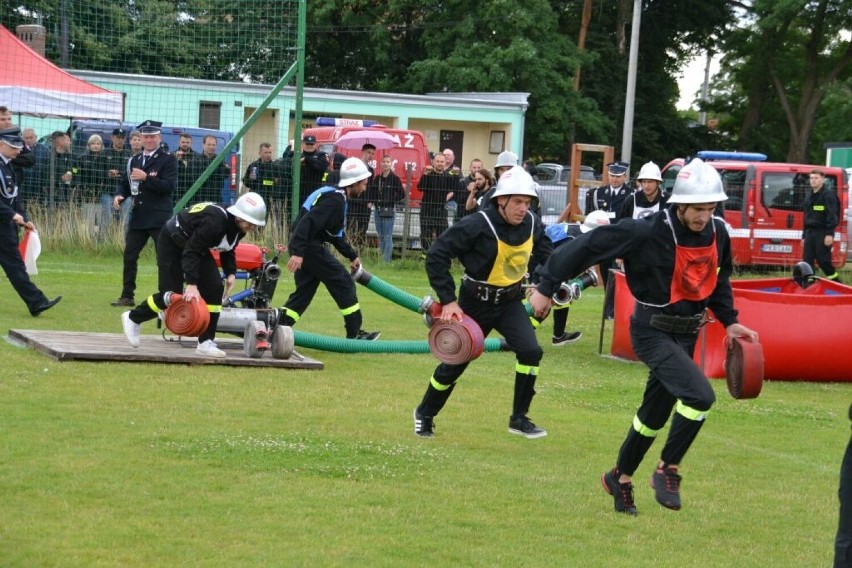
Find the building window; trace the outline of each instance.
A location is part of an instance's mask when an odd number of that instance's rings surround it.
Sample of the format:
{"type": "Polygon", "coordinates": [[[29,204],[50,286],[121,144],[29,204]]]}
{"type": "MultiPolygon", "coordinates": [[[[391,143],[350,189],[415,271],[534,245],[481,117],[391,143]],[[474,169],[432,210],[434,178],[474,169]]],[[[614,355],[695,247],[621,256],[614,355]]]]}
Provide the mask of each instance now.
{"type": "Polygon", "coordinates": [[[201,101],[199,109],[199,127],[204,128],[219,130],[220,128],[221,103],[217,102],[201,101]]]}

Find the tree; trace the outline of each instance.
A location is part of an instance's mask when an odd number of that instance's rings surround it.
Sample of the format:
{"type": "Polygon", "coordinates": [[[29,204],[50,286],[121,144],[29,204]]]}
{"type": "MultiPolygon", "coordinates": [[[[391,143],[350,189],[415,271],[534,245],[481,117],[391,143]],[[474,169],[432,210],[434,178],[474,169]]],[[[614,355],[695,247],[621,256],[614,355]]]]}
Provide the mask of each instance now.
{"type": "Polygon", "coordinates": [[[747,8],[746,25],[732,33],[725,44],[726,55],[723,61],[723,71],[727,79],[716,92],[711,108],[727,113],[726,126],[735,137],[740,148],[763,151],[791,162],[806,162],[813,158],[808,151],[818,114],[825,110],[823,100],[837,82],[849,80],[852,48],[848,33],[852,26],[852,0],[754,0],[747,8]]]}

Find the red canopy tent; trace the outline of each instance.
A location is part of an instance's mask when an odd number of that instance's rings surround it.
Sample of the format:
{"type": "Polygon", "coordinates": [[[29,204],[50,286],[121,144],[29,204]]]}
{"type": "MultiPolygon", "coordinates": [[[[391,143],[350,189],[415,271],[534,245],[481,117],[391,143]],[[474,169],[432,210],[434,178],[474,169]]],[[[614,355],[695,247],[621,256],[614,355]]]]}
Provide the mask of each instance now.
{"type": "Polygon", "coordinates": [[[124,109],[122,93],[107,90],[77,78],[56,66],[30,48],[5,27],[0,26],[0,52],[4,53],[0,61],[0,103],[9,107],[12,112],[43,117],[85,118],[123,120],[124,109]]]}

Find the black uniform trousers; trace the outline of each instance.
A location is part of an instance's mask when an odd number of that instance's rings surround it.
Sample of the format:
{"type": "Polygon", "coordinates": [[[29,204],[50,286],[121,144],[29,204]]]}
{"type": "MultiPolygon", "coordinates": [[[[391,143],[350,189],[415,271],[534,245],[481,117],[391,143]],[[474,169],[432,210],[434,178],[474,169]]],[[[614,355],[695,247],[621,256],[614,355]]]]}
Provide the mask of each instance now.
{"type": "Polygon", "coordinates": [[[17,227],[15,223],[11,221],[0,227],[0,264],[9,280],[15,290],[31,311],[49,301],[43,293],[31,280],[27,274],[25,264],[20,254],[17,227]]]}
{"type": "MultiPolygon", "coordinates": [[[[838,529],[835,542],[835,553],[834,568],[852,568],[852,437],[847,445],[840,472],[839,495],[840,504],[838,529]]],[[[852,406],[850,406],[849,416],[852,421],[852,406]]]]}
{"type": "Polygon", "coordinates": [[[128,229],[125,236],[125,246],[123,260],[123,286],[121,296],[123,298],[134,298],[138,268],[138,259],[149,238],[156,244],[161,230],[160,228],[151,228],[149,229],[128,229]]]}
{"type": "MultiPolygon", "coordinates": [[[[158,291],[131,311],[129,318],[137,324],[156,318],[159,312],[167,308],[165,298],[166,292],[182,293],[185,281],[182,265],[183,249],[174,242],[167,230],[162,230],[159,235],[156,242],[158,273],[158,291]],[[153,309],[151,302],[156,306],[157,310],[153,309]]],[[[224,290],[220,271],[212,255],[208,253],[200,260],[197,287],[203,300],[210,306],[221,307],[224,290]]],[[[210,313],[210,323],[207,329],[198,336],[199,343],[214,339],[220,313],[218,309],[210,313]]]]}
{"type": "Polygon", "coordinates": [[[803,260],[813,267],[815,259],[820,268],[829,279],[835,279],[837,275],[831,257],[831,247],[826,247],[824,243],[825,234],[823,231],[805,230],[803,236],[803,260]]]}
{"type": "Polygon", "coordinates": [[[663,428],[678,400],[684,407],[683,411],[675,413],[666,443],[661,454],[662,461],[667,464],[680,464],[704,422],[704,415],[715,401],[715,394],[707,378],[692,358],[698,334],[673,334],[654,329],[648,322],[652,311],[647,311],[638,304],[630,326],[631,341],[637,356],[650,370],[642,402],[636,414],[636,418],[619,452],[617,468],[620,472],[632,476],[655,439],[656,432],[663,428]]]}
{"type": "Polygon", "coordinates": [[[320,284],[324,285],[343,315],[347,338],[355,338],[361,329],[362,315],[360,308],[356,309],[358,301],[354,282],[346,269],[324,245],[308,247],[304,254],[301,268],[294,273],[295,290],[290,295],[284,305],[285,312],[282,321],[282,325],[293,325],[305,312],[313,299],[320,284]]]}
{"type": "MultiPolygon", "coordinates": [[[[462,287],[459,296],[459,304],[465,314],[472,318],[480,327],[485,338],[493,329],[503,335],[509,347],[516,355],[517,364],[526,367],[538,367],[544,352],[538,343],[533,325],[521,299],[511,301],[497,305],[480,301],[462,287]]],[[[417,412],[425,416],[435,416],[445,404],[458,379],[470,363],[466,362],[457,365],[442,363],[437,366],[433,374],[433,380],[439,384],[449,388],[439,391],[430,385],[417,412]]],[[[513,417],[525,416],[535,392],[534,387],[536,376],[516,371],[515,398],[513,409],[513,417]]]]}

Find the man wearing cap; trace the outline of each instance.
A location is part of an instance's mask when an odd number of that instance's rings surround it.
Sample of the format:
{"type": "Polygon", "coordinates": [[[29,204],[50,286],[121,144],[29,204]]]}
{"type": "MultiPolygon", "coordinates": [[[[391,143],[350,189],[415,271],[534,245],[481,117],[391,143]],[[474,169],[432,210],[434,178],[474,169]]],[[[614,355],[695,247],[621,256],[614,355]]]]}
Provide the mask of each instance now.
{"type": "MultiPolygon", "coordinates": [[[[443,232],[428,250],[425,266],[430,283],[441,306],[440,321],[447,322],[468,316],[480,327],[484,337],[494,329],[504,336],[516,359],[513,406],[508,422],[508,432],[531,439],[545,437],[547,432],[533,423],[527,416],[535,391],[534,387],[543,353],[523,303],[524,295],[522,284],[529,267],[545,261],[552,252],[551,240],[545,235],[542,221],[529,210],[536,196],[531,176],[516,164],[502,175],[492,196],[493,205],[462,219],[443,232]],[[452,270],[454,258],[465,268],[457,296],[452,270]]],[[[421,401],[413,413],[415,435],[422,437],[434,437],[434,419],[445,405],[469,362],[457,364],[442,363],[434,370],[421,401]]]]}
{"type": "MultiPolygon", "coordinates": [[[[37,164],[37,157],[35,154],[35,146],[28,147],[25,140],[24,146],[20,151],[17,157],[13,159],[12,166],[16,174],[19,186],[24,183],[25,177],[24,169],[31,168],[37,164]]],[[[10,109],[5,106],[0,106],[0,130],[5,130],[13,127],[12,122],[12,114],[10,109]]]]}
{"type": "Polygon", "coordinates": [[[30,279],[18,247],[18,228],[22,227],[26,230],[35,230],[34,224],[27,220],[19,200],[16,174],[11,162],[19,155],[24,145],[20,129],[15,127],[0,130],[0,263],[7,277],[20,297],[27,305],[31,315],[35,317],[54,306],[61,300],[61,295],[50,301],[44,294],[30,279]]]}
{"type": "Polygon", "coordinates": [[[724,325],[729,340],[742,337],[754,342],[759,339],[756,332],[738,323],[729,279],[733,269],[730,239],[724,221],[713,216],[717,203],[726,199],[720,176],[714,168],[695,158],[679,172],[667,208],[642,219],[625,219],[617,223],[600,227],[576,238],[559,249],[538,272],[539,282],[529,301],[536,316],[546,314],[551,305],[551,297],[562,281],[608,258],[623,258],[627,285],[637,304],[630,322],[631,342],[638,358],[649,367],[649,374],[642,401],[620,450],[614,468],[605,472],[601,479],[603,487],[613,498],[615,511],[636,515],[632,478],[648,450],[674,410],[668,437],[650,479],[657,503],[672,510],[680,510],[680,465],[703,425],[715,398],[714,390],[703,372],[692,360],[699,329],[707,320],[706,309],[712,309],[716,319],[724,325]]]}
{"type": "MultiPolygon", "coordinates": [[[[629,163],[621,161],[616,161],[607,165],[607,172],[609,184],[600,187],[589,189],[586,194],[585,207],[586,216],[593,211],[599,210],[607,212],[611,222],[617,221],[624,203],[631,191],[625,183],[629,163]]],[[[605,289],[604,314],[607,319],[612,319],[614,315],[614,294],[611,288],[606,287],[610,280],[609,269],[618,269],[615,258],[610,258],[601,263],[599,269],[605,289]]]]}
{"type": "Polygon", "coordinates": [[[105,150],[108,163],[108,169],[107,174],[112,186],[110,192],[102,194],[100,198],[102,209],[100,224],[101,235],[104,236],[109,226],[118,219],[118,214],[113,207],[114,194],[126,169],[128,161],[131,156],[130,148],[126,146],[127,133],[122,127],[113,129],[110,147],[105,150]]]}
{"type": "Polygon", "coordinates": [[[118,211],[125,200],[132,199],[132,207],[125,237],[125,242],[122,292],[112,306],[135,306],[134,297],[138,264],[138,259],[149,238],[156,244],[161,228],[172,215],[173,197],[177,182],[177,163],[175,157],[160,148],[162,123],[149,120],[136,127],[141,136],[143,151],[129,160],[113,201],[113,208],[118,211]]]}
{"type": "Polygon", "coordinates": [[[300,171],[300,190],[299,199],[303,200],[315,190],[322,186],[324,177],[328,167],[328,158],[326,154],[318,150],[316,137],[313,134],[304,136],[301,144],[300,171]]]}
{"type": "Polygon", "coordinates": [[[362,315],[354,283],[349,273],[327,248],[326,243],[333,245],[339,253],[350,260],[350,267],[354,270],[361,266],[358,253],[348,242],[344,231],[348,201],[351,197],[362,194],[366,189],[371,173],[367,167],[360,159],[352,157],[344,161],[340,169],[340,180],[336,186],[323,186],[307,196],[294,223],[288,249],[290,256],[287,267],[294,276],[296,288],[286,301],[282,309],[283,315],[280,321],[282,325],[293,326],[303,315],[311,303],[320,284],[325,286],[343,315],[347,339],[376,340],[380,332],[368,332],[361,329],[362,315]]]}

